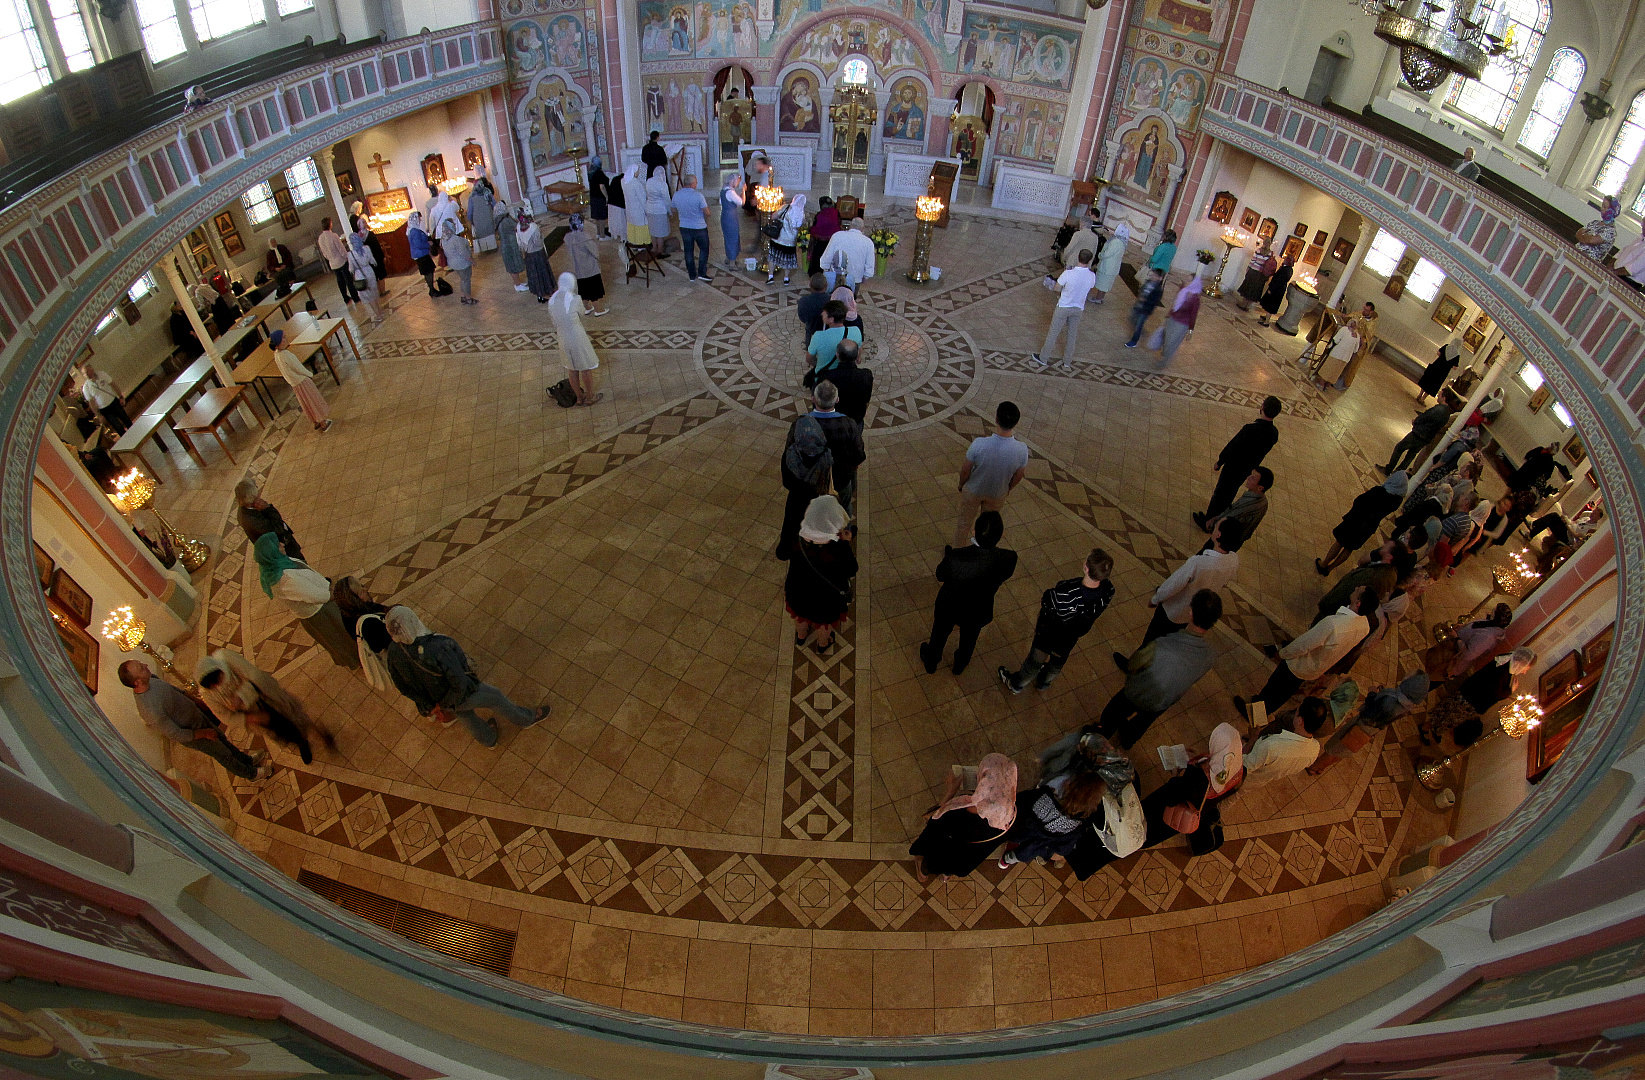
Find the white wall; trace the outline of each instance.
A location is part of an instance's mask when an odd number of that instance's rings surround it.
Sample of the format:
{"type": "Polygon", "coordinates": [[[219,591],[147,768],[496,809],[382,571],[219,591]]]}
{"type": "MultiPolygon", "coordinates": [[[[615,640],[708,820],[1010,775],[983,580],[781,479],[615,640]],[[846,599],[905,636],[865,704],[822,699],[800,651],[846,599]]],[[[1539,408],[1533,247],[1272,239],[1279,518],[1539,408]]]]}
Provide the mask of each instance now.
{"type": "Polygon", "coordinates": [[[1285,87],[1298,98],[1305,94],[1321,47],[1328,41],[1340,52],[1339,35],[1346,37],[1353,58],[1342,61],[1331,100],[1357,111],[1374,95],[1378,73],[1391,49],[1374,35],[1374,19],[1340,3],[1288,3],[1258,0],[1236,69],[1237,76],[1273,88],[1285,87]]]}
{"type": "MultiPolygon", "coordinates": [[[[307,36],[318,42],[335,39],[338,33],[337,0],[316,0],[314,9],[282,18],[278,14],[275,0],[264,0],[265,21],[261,24],[204,44],[198,42],[186,3],[179,2],[180,23],[188,52],[151,68],[151,82],[156,90],[190,84],[215,71],[303,41],[307,36]]],[[[130,4],[109,37],[129,49],[141,48],[141,41],[134,6],[130,4]]],[[[359,0],[342,0],[344,7],[353,7],[359,0]]]]}
{"type": "MultiPolygon", "coordinates": [[[[478,0],[398,0],[399,14],[407,35],[419,34],[422,29],[439,30],[474,22],[480,19],[478,0]]],[[[396,0],[386,0],[390,4],[394,4],[396,0]]]]}
{"type": "MultiPolygon", "coordinates": [[[[478,96],[470,95],[431,107],[415,114],[394,119],[353,137],[346,144],[354,162],[356,180],[363,192],[382,191],[376,170],[367,166],[376,153],[389,162],[385,173],[389,188],[407,187],[415,205],[420,207],[428,197],[421,170],[421,161],[427,154],[439,152],[443,155],[448,176],[463,175],[461,149],[466,139],[472,137],[485,147],[486,160],[494,169],[499,149],[489,144],[478,96]]],[[[338,168],[346,167],[339,157],[338,168]]]]}
{"type": "Polygon", "coordinates": [[[144,380],[174,348],[169,333],[169,315],[174,296],[162,270],[154,270],[156,289],[137,304],[141,317],[137,324],[129,325],[118,314],[111,326],[88,341],[94,365],[110,374],[121,392],[129,392],[144,380]]]}

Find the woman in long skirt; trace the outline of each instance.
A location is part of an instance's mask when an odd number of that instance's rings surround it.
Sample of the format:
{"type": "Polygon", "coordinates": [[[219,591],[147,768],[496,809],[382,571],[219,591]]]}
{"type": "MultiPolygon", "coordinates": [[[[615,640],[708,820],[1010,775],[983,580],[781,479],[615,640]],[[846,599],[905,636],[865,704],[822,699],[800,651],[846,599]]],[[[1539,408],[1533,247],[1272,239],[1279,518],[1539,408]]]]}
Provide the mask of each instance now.
{"type": "Polygon", "coordinates": [[[1284,302],[1287,289],[1293,274],[1293,259],[1288,259],[1271,275],[1266,289],[1262,296],[1260,304],[1265,314],[1259,318],[1259,323],[1264,326],[1269,325],[1270,318],[1277,316],[1284,302]]]}
{"type": "Polygon", "coordinates": [[[1112,289],[1121,269],[1131,235],[1128,223],[1121,221],[1113,228],[1111,236],[1103,246],[1093,269],[1096,277],[1094,289],[1096,296],[1094,303],[1101,304],[1107,292],[1112,289]]]}
{"type": "Polygon", "coordinates": [[[570,217],[569,230],[564,239],[565,248],[571,258],[572,272],[576,279],[578,296],[584,303],[582,314],[596,317],[605,315],[604,299],[606,294],[601,271],[596,237],[586,230],[582,215],[572,213],[570,217]]]}
{"type": "Polygon", "coordinates": [[[1162,327],[1162,359],[1167,362],[1171,361],[1183,342],[1194,327],[1197,320],[1203,287],[1203,279],[1197,274],[1178,293],[1170,313],[1162,327]]]}
{"type": "Polygon", "coordinates": [[[542,303],[546,303],[553,290],[553,275],[540,229],[522,208],[516,223],[517,239],[524,261],[528,289],[542,303]]]}
{"type": "Polygon", "coordinates": [[[972,794],[958,796],[959,778],[950,773],[943,799],[931,814],[921,834],[910,847],[917,880],[927,884],[934,875],[942,877],[965,876],[975,870],[1006,835],[1016,818],[1017,767],[1008,756],[993,752],[983,758],[978,767],[976,789],[972,794]]]}
{"type": "Polygon", "coordinates": [[[606,177],[606,198],[608,213],[608,230],[601,238],[626,241],[626,200],[623,185],[623,174],[620,169],[618,174],[606,177]]]}
{"type": "Polygon", "coordinates": [[[362,219],[362,230],[349,234],[348,265],[352,274],[359,297],[369,311],[373,326],[380,324],[382,318],[378,305],[379,295],[374,260],[365,242],[364,219],[362,219]]]}
{"type": "Polygon", "coordinates": [[[666,256],[671,229],[670,219],[671,197],[664,167],[658,166],[653,169],[651,174],[645,182],[647,226],[652,238],[654,250],[658,256],[666,256]]]}
{"type": "Polygon", "coordinates": [[[595,226],[597,238],[609,238],[610,234],[607,224],[609,220],[609,210],[607,196],[607,188],[609,179],[603,170],[603,163],[597,155],[589,159],[587,176],[589,197],[589,215],[595,226]]]}
{"type": "Polygon", "coordinates": [[[514,215],[510,212],[506,203],[499,203],[494,229],[505,270],[513,278],[515,291],[526,292],[528,287],[523,280],[525,264],[518,240],[519,229],[514,215]]]}
{"type": "Polygon", "coordinates": [[[627,209],[626,218],[626,239],[628,244],[638,247],[651,245],[653,238],[646,219],[647,197],[645,182],[641,176],[642,164],[636,163],[629,168],[622,179],[622,188],[627,209]]]}
{"type": "Polygon", "coordinates": [[[835,496],[825,495],[813,500],[800,525],[799,540],[790,559],[784,590],[786,609],[796,624],[795,648],[803,647],[814,635],[813,648],[820,654],[826,654],[833,644],[835,632],[847,620],[851,599],[851,583],[858,570],[858,562],[849,541],[848,515],[835,496]]]}
{"type": "Polygon", "coordinates": [[[795,195],[788,209],[777,219],[781,225],[781,235],[775,240],[767,239],[769,269],[767,283],[774,282],[777,269],[783,270],[783,284],[789,284],[792,271],[798,264],[796,245],[798,230],[805,225],[806,196],[802,193],[795,195]]]}
{"type": "Polygon", "coordinates": [[[577,396],[577,406],[592,406],[604,397],[594,391],[594,372],[600,364],[581,318],[583,303],[577,291],[577,280],[572,273],[561,273],[558,280],[558,288],[551,298],[549,311],[568,371],[568,380],[577,396]]]}
{"type": "Polygon", "coordinates": [[[301,410],[317,431],[326,432],[331,426],[328,404],[318,391],[308,371],[292,352],[283,348],[284,331],[277,329],[270,334],[269,344],[281,375],[292,388],[301,410]]]}
{"type": "Polygon", "coordinates": [[[741,252],[740,218],[745,202],[743,179],[741,172],[727,171],[720,194],[720,221],[725,248],[727,268],[734,271],[738,269],[737,263],[741,252]]]}

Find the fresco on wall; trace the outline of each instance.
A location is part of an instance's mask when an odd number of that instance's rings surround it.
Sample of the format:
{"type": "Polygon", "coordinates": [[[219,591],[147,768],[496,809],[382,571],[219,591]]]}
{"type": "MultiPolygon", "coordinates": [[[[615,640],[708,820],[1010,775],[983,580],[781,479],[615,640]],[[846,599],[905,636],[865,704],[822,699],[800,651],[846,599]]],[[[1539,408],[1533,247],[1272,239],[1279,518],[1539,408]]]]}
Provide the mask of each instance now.
{"type": "Polygon", "coordinates": [[[700,133],[706,130],[705,96],[700,85],[689,74],[647,77],[641,85],[647,129],[671,133],[700,133]]]}
{"type": "Polygon", "coordinates": [[[653,0],[645,0],[638,5],[642,60],[661,60],[691,57],[695,55],[694,19],[691,6],[681,3],[660,3],[653,0]]]}
{"type": "Polygon", "coordinates": [[[966,11],[958,57],[958,72],[968,74],[983,74],[1003,80],[1067,89],[1072,77],[1078,46],[1078,37],[1075,32],[1017,19],[966,11]]]}
{"type": "Polygon", "coordinates": [[[1157,116],[1146,117],[1136,126],[1121,135],[1118,162],[1111,180],[1145,195],[1154,202],[1162,199],[1168,179],[1168,167],[1181,161],[1180,150],[1165,121],[1157,116]]]}
{"type": "Polygon", "coordinates": [[[808,62],[815,64],[828,76],[846,56],[854,53],[863,55],[874,61],[881,73],[909,67],[924,67],[924,59],[904,32],[878,19],[862,17],[844,17],[825,21],[808,29],[789,46],[783,63],[808,62]]]}
{"type": "Polygon", "coordinates": [[[898,16],[916,28],[926,41],[940,52],[947,52],[943,40],[946,16],[946,0],[887,0],[881,3],[869,2],[846,3],[839,0],[777,0],[775,26],[771,41],[780,41],[795,29],[802,21],[832,7],[879,8],[898,16]]]}
{"type": "Polygon", "coordinates": [[[539,169],[587,151],[587,135],[581,100],[559,75],[541,79],[526,108],[530,126],[528,136],[533,168],[539,169]]]}
{"type": "Polygon", "coordinates": [[[546,48],[541,27],[534,21],[527,20],[512,24],[507,30],[507,50],[512,76],[516,78],[525,78],[546,66],[546,48]]]}
{"type": "Polygon", "coordinates": [[[893,84],[890,90],[883,128],[884,138],[922,140],[926,134],[926,116],[928,108],[928,99],[925,87],[917,78],[905,77],[893,84]]]}
{"type": "Polygon", "coordinates": [[[1206,81],[1200,74],[1188,68],[1180,68],[1171,74],[1164,96],[1163,109],[1172,117],[1179,129],[1197,127],[1198,109],[1206,94],[1206,81]]]}
{"type": "Polygon", "coordinates": [[[1207,45],[1221,45],[1226,38],[1232,13],[1233,0],[1146,0],[1142,7],[1140,26],[1146,29],[1153,29],[1207,45]]]}
{"type": "Polygon", "coordinates": [[[1126,94],[1126,103],[1129,108],[1139,111],[1160,107],[1164,96],[1166,67],[1162,61],[1149,57],[1138,61],[1133,70],[1126,94]]]}
{"type": "Polygon", "coordinates": [[[587,57],[584,25],[580,14],[565,13],[554,17],[537,20],[524,20],[511,24],[507,31],[507,51],[513,77],[524,80],[545,67],[559,67],[574,72],[581,72],[587,65],[587,57]]]}
{"type": "Polygon", "coordinates": [[[783,85],[779,105],[779,130],[787,132],[817,134],[821,129],[819,94],[815,76],[809,72],[801,71],[790,75],[783,85]]]}
{"type": "Polygon", "coordinates": [[[1066,106],[1058,103],[1007,96],[996,113],[996,133],[995,154],[1040,162],[1055,162],[1066,117],[1066,106]]]}

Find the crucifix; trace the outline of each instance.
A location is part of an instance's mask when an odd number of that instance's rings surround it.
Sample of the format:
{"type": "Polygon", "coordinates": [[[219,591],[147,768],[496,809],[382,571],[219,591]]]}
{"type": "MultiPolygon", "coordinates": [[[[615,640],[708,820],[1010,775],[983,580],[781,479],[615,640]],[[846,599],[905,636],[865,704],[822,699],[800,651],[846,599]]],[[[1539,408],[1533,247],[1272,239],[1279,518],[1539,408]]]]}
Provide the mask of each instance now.
{"type": "Polygon", "coordinates": [[[384,159],[380,152],[376,152],[372,161],[366,167],[377,171],[382,188],[385,192],[389,190],[389,184],[386,178],[386,166],[392,163],[391,159],[384,159]]]}

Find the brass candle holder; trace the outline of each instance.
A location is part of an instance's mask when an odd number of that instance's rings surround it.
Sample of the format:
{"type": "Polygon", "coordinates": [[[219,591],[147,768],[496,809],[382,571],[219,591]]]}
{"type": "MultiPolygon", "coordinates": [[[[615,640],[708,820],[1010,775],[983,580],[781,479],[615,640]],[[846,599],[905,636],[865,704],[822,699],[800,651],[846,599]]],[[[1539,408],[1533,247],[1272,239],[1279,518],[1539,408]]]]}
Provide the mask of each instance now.
{"type": "Polygon", "coordinates": [[[911,269],[906,275],[908,279],[917,283],[924,283],[930,280],[930,254],[935,222],[940,220],[945,208],[944,202],[939,196],[917,196],[915,212],[918,223],[916,229],[911,269]]]}
{"type": "Polygon", "coordinates": [[[769,253],[770,238],[764,235],[764,230],[771,220],[773,214],[784,204],[784,189],[775,185],[773,171],[773,184],[769,186],[756,186],[754,192],[755,203],[761,235],[760,259],[756,269],[770,274],[771,268],[769,253]]]}
{"type": "Polygon", "coordinates": [[[140,650],[152,656],[164,671],[188,693],[197,694],[198,686],[172,665],[168,649],[164,654],[146,641],[146,625],[129,604],[113,610],[102,625],[102,635],[117,646],[124,653],[140,650]]]}
{"type": "Polygon", "coordinates": [[[1225,251],[1220,262],[1214,280],[1204,290],[1206,296],[1215,299],[1223,297],[1222,284],[1224,275],[1232,250],[1244,248],[1249,238],[1247,234],[1230,226],[1225,228],[1219,238],[1225,246],[1225,251]]]}
{"type": "Polygon", "coordinates": [[[202,541],[185,537],[151,507],[156,488],[156,482],[135,467],[115,480],[115,492],[109,497],[118,510],[129,518],[137,511],[147,508],[153,513],[166,537],[174,547],[185,569],[191,573],[198,570],[210,559],[210,547],[202,541]]]}

